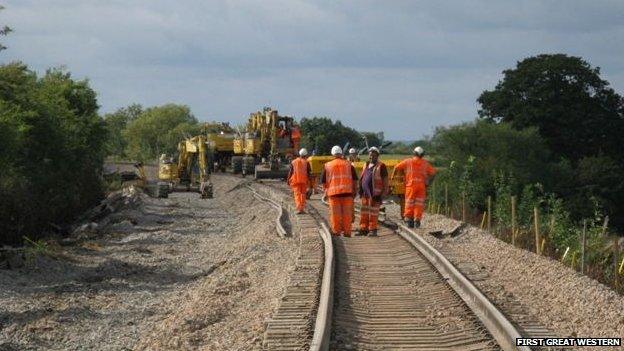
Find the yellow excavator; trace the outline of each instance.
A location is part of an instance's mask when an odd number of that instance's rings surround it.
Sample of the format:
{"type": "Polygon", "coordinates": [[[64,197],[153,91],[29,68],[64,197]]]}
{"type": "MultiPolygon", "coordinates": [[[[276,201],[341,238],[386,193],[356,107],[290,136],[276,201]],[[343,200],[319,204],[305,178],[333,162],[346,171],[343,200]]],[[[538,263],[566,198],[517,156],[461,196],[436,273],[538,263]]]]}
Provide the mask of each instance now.
{"type": "Polygon", "coordinates": [[[178,144],[178,158],[176,162],[171,158],[164,154],[160,157],[158,177],[160,181],[169,183],[169,192],[187,191],[199,192],[202,198],[213,198],[213,187],[210,181],[210,176],[213,163],[213,146],[207,139],[205,135],[186,138],[178,144]]]}
{"type": "Polygon", "coordinates": [[[278,111],[266,106],[263,110],[251,114],[246,127],[246,131],[234,139],[234,156],[232,160],[232,167],[235,174],[239,169],[244,176],[253,174],[256,179],[267,178],[286,178],[288,171],[288,157],[295,155],[298,149],[301,136],[299,128],[294,122],[294,118],[287,116],[279,116],[278,111]]]}

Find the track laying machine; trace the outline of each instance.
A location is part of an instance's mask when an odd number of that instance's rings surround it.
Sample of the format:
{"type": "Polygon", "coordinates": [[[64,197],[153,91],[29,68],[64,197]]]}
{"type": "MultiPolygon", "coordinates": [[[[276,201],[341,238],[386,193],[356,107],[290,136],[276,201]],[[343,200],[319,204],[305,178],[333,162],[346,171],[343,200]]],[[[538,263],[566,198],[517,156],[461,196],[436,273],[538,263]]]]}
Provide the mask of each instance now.
{"type": "Polygon", "coordinates": [[[244,133],[239,133],[233,142],[232,170],[236,173],[241,172],[243,176],[253,174],[256,179],[267,178],[285,178],[288,173],[289,158],[297,153],[301,136],[299,128],[294,122],[294,118],[287,116],[279,116],[278,111],[266,106],[263,110],[251,114],[244,133]]]}

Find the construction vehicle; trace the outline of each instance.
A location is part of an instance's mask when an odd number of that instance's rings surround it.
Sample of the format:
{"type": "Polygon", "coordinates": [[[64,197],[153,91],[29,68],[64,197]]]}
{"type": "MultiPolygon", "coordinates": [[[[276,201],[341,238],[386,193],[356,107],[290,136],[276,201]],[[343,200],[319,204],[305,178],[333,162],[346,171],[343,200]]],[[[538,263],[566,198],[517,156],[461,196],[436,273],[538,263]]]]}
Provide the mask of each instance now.
{"type": "Polygon", "coordinates": [[[213,198],[213,189],[210,179],[210,175],[213,163],[213,147],[212,143],[208,141],[206,135],[200,135],[193,137],[189,137],[179,143],[178,148],[177,162],[163,154],[160,158],[158,176],[159,180],[168,183],[170,192],[186,191],[199,192],[202,198],[213,198]]]}
{"type": "Polygon", "coordinates": [[[244,133],[237,129],[237,132],[234,137],[233,142],[233,155],[231,158],[231,169],[234,174],[238,174],[242,173],[242,161],[245,151],[245,142],[244,133]]]}
{"type": "Polygon", "coordinates": [[[278,111],[266,106],[263,110],[250,114],[245,133],[240,133],[234,141],[234,153],[237,154],[242,144],[242,154],[240,158],[234,155],[232,165],[235,172],[239,164],[243,176],[253,174],[256,179],[267,178],[286,178],[290,159],[298,150],[301,137],[298,126],[295,125],[293,117],[279,115],[278,111]]]}
{"type": "Polygon", "coordinates": [[[231,161],[234,154],[234,144],[233,142],[236,136],[234,129],[231,128],[229,123],[220,123],[216,129],[213,127],[211,132],[206,131],[206,136],[208,141],[212,147],[213,158],[212,162],[214,171],[218,171],[225,172],[231,161]]]}

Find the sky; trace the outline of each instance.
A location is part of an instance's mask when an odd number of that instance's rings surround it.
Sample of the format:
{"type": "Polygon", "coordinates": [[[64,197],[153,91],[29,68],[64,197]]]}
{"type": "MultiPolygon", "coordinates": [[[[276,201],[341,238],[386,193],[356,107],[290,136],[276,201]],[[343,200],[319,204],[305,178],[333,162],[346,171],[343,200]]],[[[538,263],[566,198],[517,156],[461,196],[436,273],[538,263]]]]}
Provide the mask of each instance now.
{"type": "Polygon", "coordinates": [[[620,95],[624,92],[624,1],[543,0],[539,1],[376,1],[362,0],[340,1],[268,0],[239,1],[162,0],[0,0],[5,9],[0,12],[0,25],[8,24],[15,32],[0,40],[8,49],[0,53],[0,63],[21,60],[40,73],[51,67],[65,66],[77,79],[87,78],[97,92],[102,114],[133,103],[149,106],[176,103],[188,105],[199,120],[243,123],[251,112],[270,105],[284,114],[297,117],[327,116],[364,131],[383,132],[389,140],[414,140],[433,133],[434,128],[474,120],[479,107],[476,100],[482,91],[493,89],[504,71],[526,57],[544,53],[563,53],[580,57],[601,69],[602,75],[620,95]]]}

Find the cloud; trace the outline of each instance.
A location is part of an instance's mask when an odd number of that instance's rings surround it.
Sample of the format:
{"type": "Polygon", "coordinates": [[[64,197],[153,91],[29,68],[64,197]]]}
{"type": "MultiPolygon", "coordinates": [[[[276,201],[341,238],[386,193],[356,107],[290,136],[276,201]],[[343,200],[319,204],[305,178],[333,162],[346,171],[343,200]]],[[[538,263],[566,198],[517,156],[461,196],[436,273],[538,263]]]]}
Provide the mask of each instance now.
{"type": "Polygon", "coordinates": [[[603,76],[620,92],[624,89],[624,46],[624,24],[620,20],[624,10],[623,2],[548,1],[503,2],[487,1],[400,1],[384,2],[363,0],[341,1],[266,0],[246,1],[147,1],[14,0],[5,2],[6,9],[0,13],[0,19],[16,30],[3,41],[10,48],[0,56],[3,61],[21,59],[39,71],[51,66],[66,65],[77,77],[88,77],[98,92],[102,111],[110,111],[133,102],[149,105],[175,102],[188,104],[200,119],[243,121],[250,112],[270,103],[281,111],[298,116],[327,115],[365,130],[385,132],[388,137],[396,139],[414,138],[431,132],[434,127],[473,119],[477,110],[476,99],[483,90],[492,88],[501,77],[500,72],[527,56],[543,53],[562,52],[583,57],[593,65],[602,67],[603,76]]]}

